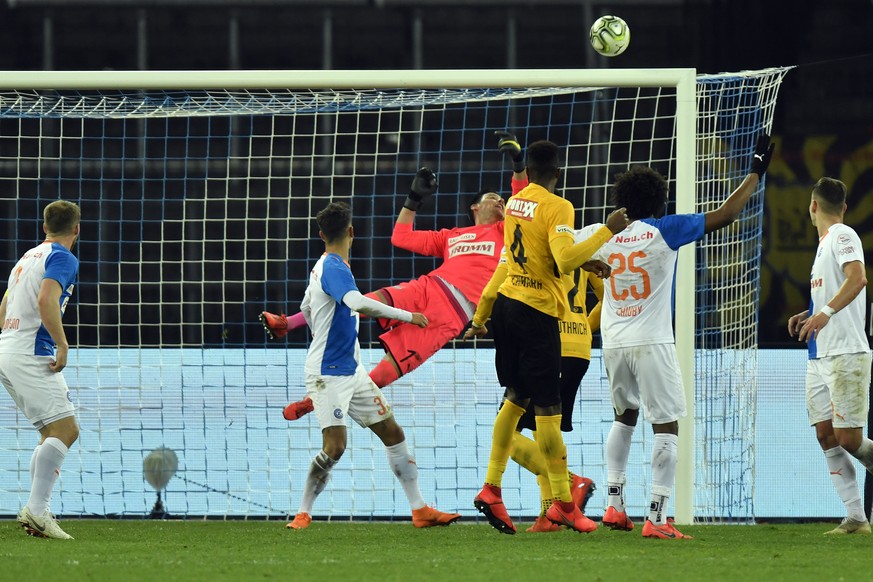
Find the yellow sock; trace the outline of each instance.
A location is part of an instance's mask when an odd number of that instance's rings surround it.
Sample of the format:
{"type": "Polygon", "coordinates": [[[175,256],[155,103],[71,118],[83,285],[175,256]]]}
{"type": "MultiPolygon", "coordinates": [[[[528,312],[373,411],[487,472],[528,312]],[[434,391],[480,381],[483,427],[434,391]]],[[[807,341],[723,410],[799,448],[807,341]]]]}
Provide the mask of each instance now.
{"type": "Polygon", "coordinates": [[[537,482],[540,488],[541,500],[541,516],[544,516],[547,511],[554,501],[552,494],[551,483],[547,474],[537,475],[537,482]]]}
{"type": "Polygon", "coordinates": [[[554,500],[546,464],[538,445],[535,441],[516,431],[513,440],[512,459],[518,464],[536,476],[541,495],[542,511],[540,515],[544,515],[554,500]]]}
{"type": "Polygon", "coordinates": [[[547,467],[537,444],[535,441],[516,431],[513,437],[513,446],[511,456],[515,462],[536,476],[543,475],[547,475],[547,467]]]}
{"type": "Polygon", "coordinates": [[[566,453],[566,448],[560,430],[561,414],[552,416],[536,416],[537,433],[536,438],[541,452],[545,459],[553,495],[556,499],[565,502],[572,502],[568,479],[566,453]]]}
{"type": "Polygon", "coordinates": [[[502,476],[505,471],[512,447],[513,438],[519,420],[526,410],[506,399],[495,420],[492,437],[492,446],[485,480],[485,484],[500,487],[502,482],[502,476]]]}
{"type": "Polygon", "coordinates": [[[568,470],[568,485],[572,488],[574,478],[577,476],[572,472],[568,470]]]}

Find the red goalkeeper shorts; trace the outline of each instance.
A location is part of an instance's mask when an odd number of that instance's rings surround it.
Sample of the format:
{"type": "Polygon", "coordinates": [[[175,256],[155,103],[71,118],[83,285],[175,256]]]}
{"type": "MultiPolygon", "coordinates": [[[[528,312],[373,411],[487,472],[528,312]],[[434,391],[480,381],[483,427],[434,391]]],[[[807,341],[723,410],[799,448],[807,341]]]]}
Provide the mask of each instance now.
{"type": "Polygon", "coordinates": [[[393,306],[407,311],[424,313],[430,323],[424,328],[395,320],[379,320],[380,325],[386,330],[379,338],[386,352],[390,353],[399,366],[402,376],[414,370],[451,340],[456,338],[463,330],[468,322],[467,315],[444,282],[437,277],[425,275],[413,281],[381,289],[383,293],[390,296],[393,306]]]}

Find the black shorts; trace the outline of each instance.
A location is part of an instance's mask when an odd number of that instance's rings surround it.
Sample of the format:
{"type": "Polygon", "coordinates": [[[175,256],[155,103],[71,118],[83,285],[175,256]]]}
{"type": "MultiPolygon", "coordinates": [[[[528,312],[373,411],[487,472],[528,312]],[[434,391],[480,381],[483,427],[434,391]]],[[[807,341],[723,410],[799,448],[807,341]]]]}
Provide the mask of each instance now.
{"type": "MultiPolygon", "coordinates": [[[[581,382],[589,368],[590,360],[576,357],[561,357],[561,364],[560,390],[562,409],[561,431],[568,432],[573,431],[572,416],[577,394],[581,382]]],[[[517,426],[518,430],[527,429],[536,431],[535,414],[533,406],[529,406],[524,414],[520,419],[517,426]]]]}
{"type": "Polygon", "coordinates": [[[530,405],[545,407],[560,403],[560,383],[561,349],[558,319],[533,308],[522,302],[498,294],[492,313],[492,329],[495,345],[495,360],[497,375],[501,386],[512,389],[519,399],[530,399],[530,405]]]}

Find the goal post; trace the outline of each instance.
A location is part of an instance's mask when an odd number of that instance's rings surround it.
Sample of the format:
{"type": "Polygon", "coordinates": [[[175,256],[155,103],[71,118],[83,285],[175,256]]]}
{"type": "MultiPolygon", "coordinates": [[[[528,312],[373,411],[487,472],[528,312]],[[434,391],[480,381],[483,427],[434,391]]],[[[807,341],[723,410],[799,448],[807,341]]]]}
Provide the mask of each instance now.
{"type": "MultiPolygon", "coordinates": [[[[551,138],[565,151],[566,166],[559,189],[576,207],[578,224],[604,220],[610,209],[607,194],[613,175],[635,164],[651,165],[667,177],[673,213],[712,210],[745,176],[757,134],[770,129],[780,82],[788,68],[699,76],[691,69],[323,71],[209,71],[1,72],[0,82],[0,227],[11,254],[0,259],[8,268],[37,238],[40,207],[61,196],[83,206],[80,280],[66,317],[76,348],[65,374],[81,416],[83,437],[65,468],[56,514],[146,514],[153,500],[137,465],[152,450],[164,445],[179,453],[179,471],[163,497],[171,513],[195,516],[251,517],[295,512],[307,463],[321,442],[316,423],[306,419],[288,425],[281,417],[281,405],[301,396],[305,335],[291,335],[286,343],[267,343],[256,323],[257,312],[296,310],[311,263],[321,250],[312,218],[331,199],[350,199],[355,213],[356,240],[351,264],[363,292],[411,279],[435,267],[434,259],[414,257],[389,245],[398,200],[420,165],[430,165],[440,177],[440,191],[416,218],[417,229],[464,225],[468,195],[487,185],[508,192],[509,170],[495,150],[494,130],[511,129],[525,142],[551,138]]],[[[690,416],[682,423],[674,505],[677,521],[753,521],[757,306],[763,187],[735,226],[679,252],[674,329],[690,416]]],[[[500,395],[490,344],[452,345],[386,390],[417,456],[426,500],[473,517],[471,500],[487,466],[487,440],[500,395]]],[[[376,441],[352,428],[349,448],[314,513],[330,517],[383,518],[407,514],[376,441]]],[[[574,432],[566,435],[569,462],[602,485],[606,482],[603,445],[613,417],[599,350],[595,350],[574,414],[574,432]]],[[[9,400],[0,403],[3,448],[17,453],[0,460],[0,514],[12,512],[28,484],[29,428],[9,400]]],[[[643,516],[648,504],[650,428],[640,421],[629,468],[629,512],[643,516]]],[[[509,512],[532,516],[537,510],[535,481],[511,468],[504,486],[509,512]]],[[[366,367],[381,358],[373,327],[364,321],[361,333],[366,367]]]]}

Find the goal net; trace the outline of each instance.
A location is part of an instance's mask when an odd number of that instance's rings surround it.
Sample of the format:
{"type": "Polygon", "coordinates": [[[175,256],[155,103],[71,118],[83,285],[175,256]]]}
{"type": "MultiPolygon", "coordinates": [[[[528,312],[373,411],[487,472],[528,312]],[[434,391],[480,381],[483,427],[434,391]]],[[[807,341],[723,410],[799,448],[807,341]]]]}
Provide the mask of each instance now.
{"type": "MultiPolygon", "coordinates": [[[[5,74],[0,82],[0,267],[7,273],[22,253],[41,240],[41,209],[61,197],[82,207],[79,281],[64,320],[72,348],[65,374],[82,431],[56,486],[52,511],[65,516],[147,515],[156,493],[143,478],[143,457],[163,446],[178,454],[178,470],[161,495],[172,516],[275,517],[296,513],[309,461],[322,445],[313,415],[289,424],[281,417],[284,404],[301,397],[307,332],[297,329],[282,341],[268,342],[256,316],[263,310],[291,313],[299,308],[311,266],[323,250],[313,218],[330,200],[349,200],[356,218],[352,268],[362,292],[412,279],[436,267],[435,259],[412,255],[389,244],[393,223],[416,170],[426,164],[439,175],[439,193],[416,215],[417,230],[467,225],[470,195],[485,187],[508,194],[511,170],[497,153],[494,131],[510,129],[526,144],[544,138],[562,145],[567,165],[558,189],[577,209],[577,226],[606,218],[608,186],[615,174],[634,164],[652,165],[668,178],[672,213],[713,210],[746,174],[757,135],[769,130],[784,68],[698,77],[685,70],[566,71],[115,73],[5,74]]],[[[697,520],[753,520],[757,306],[763,197],[759,191],[735,225],[698,243],[677,288],[677,337],[694,395],[693,439],[686,448],[689,490],[677,489],[677,504],[687,502],[697,520]]],[[[424,498],[438,507],[474,517],[472,499],[483,481],[494,418],[501,397],[489,342],[452,343],[422,367],[385,390],[417,459],[424,498]]],[[[377,438],[353,425],[346,453],[313,510],[316,518],[408,519],[408,506],[377,438]]],[[[599,516],[605,500],[605,438],[612,421],[608,388],[598,349],[575,404],[575,431],[566,435],[570,468],[601,484],[587,512],[599,516]]],[[[0,398],[0,515],[13,515],[28,500],[30,455],[37,435],[9,397],[0,398]]],[[[650,429],[640,423],[630,461],[627,492],[630,515],[644,515],[648,501],[650,429]]],[[[504,482],[504,497],[511,515],[532,517],[540,507],[534,478],[511,465],[504,482]]],[[[368,368],[382,358],[372,322],[362,320],[361,339],[368,368]]]]}

